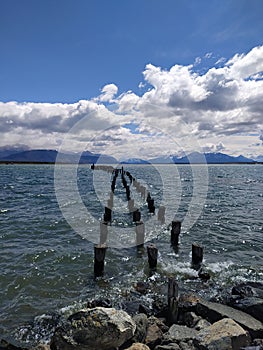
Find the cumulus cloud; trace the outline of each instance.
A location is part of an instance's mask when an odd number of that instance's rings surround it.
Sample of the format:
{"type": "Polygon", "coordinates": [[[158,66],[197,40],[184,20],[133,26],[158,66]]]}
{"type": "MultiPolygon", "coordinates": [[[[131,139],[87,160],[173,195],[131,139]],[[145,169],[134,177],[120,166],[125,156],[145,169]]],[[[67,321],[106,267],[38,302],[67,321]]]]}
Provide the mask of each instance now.
{"type": "Polygon", "coordinates": [[[114,100],[113,101],[114,96],[118,93],[118,87],[114,84],[106,84],[101,90],[102,94],[98,97],[98,100],[102,102],[113,102],[114,100]]]}
{"type": "MultiPolygon", "coordinates": [[[[179,149],[194,150],[198,141],[203,148],[215,152],[224,150],[233,153],[235,144],[238,153],[251,152],[252,145],[258,143],[258,138],[262,141],[263,89],[263,46],[253,48],[250,52],[235,55],[227,61],[222,58],[203,74],[195,70],[195,65],[201,61],[198,57],[192,65],[173,65],[169,70],[148,63],[143,72],[144,80],[139,86],[147,86],[147,91],[142,91],[140,96],[131,91],[127,91],[118,96],[118,87],[114,84],[108,84],[103,87],[99,96],[91,100],[82,100],[73,104],[53,103],[34,103],[0,102],[0,119],[1,145],[13,143],[25,143],[25,138],[30,146],[57,147],[62,141],[65,135],[71,132],[72,140],[70,146],[74,147],[75,143],[86,143],[92,150],[101,147],[104,152],[107,148],[108,153],[126,154],[133,151],[133,156],[140,156],[140,151],[145,156],[148,151],[149,158],[167,151],[173,153],[179,149]],[[132,132],[125,124],[132,123],[137,125],[136,133],[132,132]],[[114,108],[108,109],[107,105],[114,102],[114,108]],[[79,124],[79,128],[74,127],[79,124]],[[243,138],[244,142],[239,142],[243,138]]],[[[212,59],[210,52],[206,57],[212,59]]]]}

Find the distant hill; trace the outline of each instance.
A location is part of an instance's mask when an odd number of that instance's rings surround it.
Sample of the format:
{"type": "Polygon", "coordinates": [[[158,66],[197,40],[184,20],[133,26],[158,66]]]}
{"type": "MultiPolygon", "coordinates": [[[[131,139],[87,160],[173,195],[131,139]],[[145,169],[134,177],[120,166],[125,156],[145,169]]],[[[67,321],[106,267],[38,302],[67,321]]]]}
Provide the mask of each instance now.
{"type": "MultiPolygon", "coordinates": [[[[241,155],[237,157],[230,156],[222,153],[206,153],[192,152],[188,156],[178,157],[172,155],[168,156],[161,156],[157,158],[146,160],[138,158],[130,158],[120,163],[123,164],[196,164],[207,162],[207,164],[217,164],[240,163],[255,163],[256,161],[241,155]]],[[[42,149],[38,150],[27,150],[17,147],[9,148],[3,146],[0,150],[0,162],[16,162],[39,163],[55,163],[58,153],[56,150],[46,150],[42,149]]],[[[118,161],[113,157],[106,155],[96,154],[85,150],[81,155],[72,153],[59,153],[59,161],[63,163],[74,163],[78,162],[81,164],[90,164],[98,162],[102,164],[118,164],[118,161]]],[[[258,162],[262,161],[262,157],[257,158],[258,162]]]]}
{"type": "Polygon", "coordinates": [[[10,156],[10,155],[18,153],[29,150],[29,147],[25,145],[17,144],[19,145],[9,146],[4,146],[0,147],[0,159],[10,156]]]}
{"type": "MultiPolygon", "coordinates": [[[[41,163],[55,163],[58,153],[56,150],[26,150],[28,151],[16,152],[10,155],[10,152],[7,156],[1,157],[0,155],[0,161],[5,162],[12,162],[41,163]]],[[[85,151],[80,155],[80,158],[78,154],[70,154],[60,153],[60,162],[65,163],[75,163],[79,160],[79,164],[90,164],[99,162],[105,164],[111,164],[118,163],[116,159],[113,157],[105,155],[95,154],[85,151]]]]}
{"type": "MultiPolygon", "coordinates": [[[[149,160],[150,163],[155,164],[192,164],[201,164],[206,162],[208,164],[218,164],[239,163],[255,163],[255,160],[245,157],[241,155],[237,157],[231,156],[221,153],[205,153],[203,154],[198,152],[194,152],[186,156],[182,157],[170,156],[154,158],[149,160]]],[[[132,164],[138,164],[137,162],[132,164]]]]}
{"type": "Polygon", "coordinates": [[[126,160],[121,162],[121,164],[150,164],[150,162],[149,161],[138,158],[130,158],[126,160]]]}

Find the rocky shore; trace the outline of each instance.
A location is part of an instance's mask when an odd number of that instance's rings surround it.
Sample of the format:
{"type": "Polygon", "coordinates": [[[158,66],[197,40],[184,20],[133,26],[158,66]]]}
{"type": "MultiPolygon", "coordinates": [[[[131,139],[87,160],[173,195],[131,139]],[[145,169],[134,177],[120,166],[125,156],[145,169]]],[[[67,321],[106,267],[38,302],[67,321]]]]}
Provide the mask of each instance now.
{"type": "MultiPolygon", "coordinates": [[[[187,293],[172,296],[172,304],[169,298],[169,287],[168,291],[168,300],[156,300],[154,307],[149,308],[138,298],[136,302],[127,303],[123,309],[113,308],[109,300],[95,300],[87,302],[85,308],[72,314],[55,328],[49,344],[39,344],[33,347],[19,347],[2,340],[0,344],[0,349],[19,350],[132,350],[229,350],[263,350],[263,284],[255,282],[238,284],[229,291],[225,291],[219,300],[205,300],[197,294],[187,293]]],[[[142,282],[137,284],[138,295],[146,295],[148,285],[142,282]]]]}

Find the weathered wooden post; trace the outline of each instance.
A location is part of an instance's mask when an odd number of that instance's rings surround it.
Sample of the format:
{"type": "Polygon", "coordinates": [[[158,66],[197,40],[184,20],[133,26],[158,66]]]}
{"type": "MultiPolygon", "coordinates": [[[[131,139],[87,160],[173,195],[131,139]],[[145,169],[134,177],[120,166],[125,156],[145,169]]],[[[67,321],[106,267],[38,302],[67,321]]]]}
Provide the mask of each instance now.
{"type": "Polygon", "coordinates": [[[144,245],[145,233],[145,226],[143,222],[144,221],[140,221],[136,222],[136,230],[135,228],[136,234],[136,244],[139,248],[139,246],[143,246],[144,245]]]}
{"type": "Polygon", "coordinates": [[[179,237],[181,230],[181,222],[179,221],[172,221],[171,238],[171,245],[174,246],[178,246],[179,242],[179,237]]]}
{"type": "Polygon", "coordinates": [[[148,208],[150,213],[155,213],[154,198],[153,200],[152,198],[148,200],[148,208]]]}
{"type": "Polygon", "coordinates": [[[129,199],[128,202],[128,206],[129,212],[133,212],[134,210],[134,199],[129,199]]]}
{"type": "Polygon", "coordinates": [[[147,247],[148,261],[150,269],[155,270],[157,266],[158,250],[154,244],[149,244],[147,247]]]}
{"type": "Polygon", "coordinates": [[[159,221],[163,224],[165,221],[165,210],[166,210],[165,206],[160,206],[158,212],[157,216],[158,220],[159,221]]]}
{"type": "Polygon", "coordinates": [[[139,222],[141,219],[141,214],[139,210],[140,209],[135,209],[137,210],[133,211],[133,222],[139,222]]]}
{"type": "Polygon", "coordinates": [[[168,310],[167,320],[169,325],[176,323],[178,318],[178,304],[179,300],[178,285],[174,277],[170,277],[168,280],[168,310]]]}
{"type": "Polygon", "coordinates": [[[112,218],[112,209],[111,209],[107,207],[105,207],[104,220],[104,221],[109,222],[111,222],[112,218]]]}
{"type": "Polygon", "coordinates": [[[108,232],[108,226],[106,221],[101,221],[100,224],[100,244],[105,244],[107,240],[108,232]]]}
{"type": "Polygon", "coordinates": [[[107,247],[105,246],[107,245],[95,245],[94,248],[94,276],[97,277],[102,276],[104,272],[104,264],[106,252],[107,247]]]}
{"type": "Polygon", "coordinates": [[[128,202],[131,198],[130,195],[131,191],[130,193],[130,188],[127,184],[126,191],[126,197],[128,202]]]}
{"type": "Polygon", "coordinates": [[[192,246],[192,264],[195,266],[200,266],[203,260],[203,247],[202,247],[198,244],[197,243],[193,243],[192,246]]]}
{"type": "Polygon", "coordinates": [[[111,198],[110,197],[107,201],[107,207],[111,209],[113,208],[113,199],[111,198]]]}

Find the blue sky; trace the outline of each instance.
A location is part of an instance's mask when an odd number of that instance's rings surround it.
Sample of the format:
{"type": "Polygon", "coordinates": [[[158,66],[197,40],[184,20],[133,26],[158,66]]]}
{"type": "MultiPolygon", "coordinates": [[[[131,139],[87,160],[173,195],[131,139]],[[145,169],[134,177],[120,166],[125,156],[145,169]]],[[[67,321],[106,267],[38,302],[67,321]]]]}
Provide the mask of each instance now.
{"type": "MultiPolygon", "coordinates": [[[[0,117],[3,123],[1,145],[23,143],[31,147],[58,147],[68,128],[73,125],[72,114],[65,113],[65,108],[80,110],[79,101],[85,101],[89,106],[87,113],[94,109],[94,103],[110,111],[125,112],[125,120],[123,125],[133,122],[141,125],[141,131],[146,129],[145,120],[137,120],[138,116],[127,117],[128,111],[123,106],[123,102],[136,96],[132,103],[133,108],[139,97],[148,98],[147,92],[152,89],[163,94],[154,97],[162,98],[166,92],[156,81],[166,72],[170,72],[169,79],[174,76],[171,71],[172,66],[191,67],[192,79],[196,73],[200,78],[196,85],[201,86],[200,80],[209,70],[222,68],[238,54],[239,59],[253,51],[249,57],[256,68],[251,73],[262,74],[262,61],[251,57],[262,57],[261,51],[252,50],[262,45],[263,22],[263,1],[259,0],[190,0],[137,0],[133,1],[115,0],[9,0],[0,2],[0,40],[1,44],[0,67],[0,117]],[[105,86],[111,98],[102,98],[101,92],[105,86]],[[28,142],[23,142],[18,133],[25,135],[24,131],[28,132],[27,138],[28,142]],[[159,77],[153,77],[153,67],[159,68],[159,77]],[[25,105],[31,110],[30,115],[21,109],[25,105]],[[63,111],[55,108],[59,104],[63,111]]],[[[185,113],[187,99],[182,112],[182,105],[177,105],[178,99],[170,94],[166,106],[173,107],[175,115],[170,120],[183,115],[181,122],[191,124],[193,132],[204,148],[214,150],[225,149],[226,153],[241,153],[235,148],[242,145],[245,154],[256,156],[262,154],[262,125],[258,116],[256,122],[254,112],[244,120],[246,109],[239,112],[231,106],[230,110],[236,117],[236,123],[244,125],[244,129],[235,127],[232,120],[226,132],[217,132],[224,120],[233,118],[230,114],[220,115],[220,123],[209,135],[201,132],[218,122],[213,120],[201,107],[202,118],[190,120],[193,109],[192,104],[185,113]],[[229,140],[235,136],[235,143],[229,140]],[[251,128],[246,127],[251,121],[251,128]]],[[[241,106],[240,98],[248,93],[248,85],[245,93],[240,79],[249,80],[250,76],[235,77],[233,81],[238,82],[239,96],[238,102],[241,106]]],[[[164,125],[163,129],[171,131],[172,124],[167,123],[168,117],[154,124],[150,118],[152,127],[164,125]]],[[[220,114],[224,108],[219,107],[222,92],[209,111],[215,110],[220,114]]],[[[258,77],[252,81],[259,83],[252,88],[260,91],[262,79],[258,77]]],[[[150,101],[164,107],[165,97],[159,104],[158,99],[150,101]]],[[[212,93],[216,96],[215,90],[208,89],[202,98],[212,93]]],[[[179,151],[169,146],[166,152],[175,152],[179,151]]],[[[137,156],[145,154],[138,149],[137,156]]],[[[253,102],[259,97],[252,95],[253,102]]],[[[122,130],[127,140],[126,130],[122,130]]],[[[242,67],[248,64],[243,60],[242,67]]],[[[161,153],[156,149],[154,154],[161,153]]]]}

